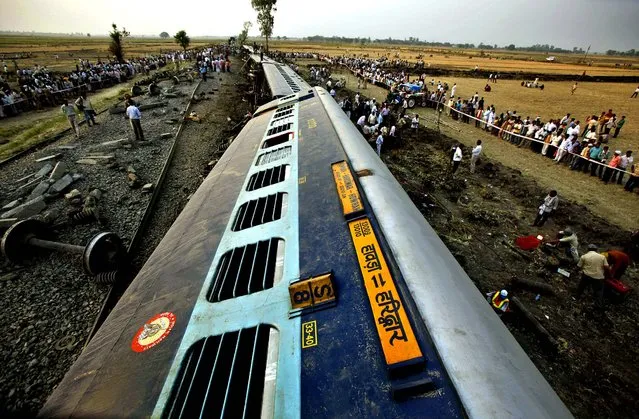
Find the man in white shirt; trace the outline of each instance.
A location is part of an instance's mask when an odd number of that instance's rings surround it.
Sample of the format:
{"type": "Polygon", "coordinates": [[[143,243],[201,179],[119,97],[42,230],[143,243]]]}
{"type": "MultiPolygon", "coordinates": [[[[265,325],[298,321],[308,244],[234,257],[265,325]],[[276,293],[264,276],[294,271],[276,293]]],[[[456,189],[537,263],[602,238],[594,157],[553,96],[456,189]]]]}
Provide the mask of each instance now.
{"type": "Polygon", "coordinates": [[[475,172],[475,168],[477,160],[478,160],[482,150],[482,142],[481,140],[477,140],[476,145],[472,150],[472,152],[470,164],[470,172],[473,173],[475,172]]]}
{"type": "Polygon", "coordinates": [[[69,101],[65,101],[64,105],[61,106],[61,111],[64,113],[68,120],[70,125],[76,136],[76,138],[79,138],[79,128],[76,119],[76,115],[74,107],[67,102],[69,101]]]}
{"type": "Polygon", "coordinates": [[[462,151],[459,145],[457,145],[452,148],[453,153],[452,162],[452,173],[454,174],[458,168],[461,162],[462,158],[462,151]]]}
{"type": "Polygon", "coordinates": [[[609,271],[609,265],[606,257],[597,252],[597,246],[593,244],[588,244],[588,252],[579,259],[577,266],[582,269],[582,276],[574,296],[578,299],[587,287],[592,288],[596,303],[599,307],[603,307],[603,300],[604,282],[606,275],[609,271]]]}
{"type": "Polygon", "coordinates": [[[381,148],[384,141],[383,136],[381,133],[377,138],[376,141],[377,153],[380,158],[381,158],[381,148]]]}
{"type": "Polygon", "coordinates": [[[628,150],[621,158],[617,169],[621,170],[615,170],[612,175],[611,182],[615,182],[615,177],[617,177],[617,184],[621,185],[622,184],[626,169],[633,166],[634,159],[632,156],[632,151],[628,150]]]}
{"type": "Polygon", "coordinates": [[[141,125],[141,113],[137,106],[128,101],[127,104],[126,114],[129,119],[132,128],[134,132],[136,141],[144,141],[143,131],[141,125]]]}
{"type": "Polygon", "coordinates": [[[456,89],[457,88],[456,83],[452,86],[451,91],[451,96],[450,96],[451,98],[455,97],[456,89]]]}
{"type": "Polygon", "coordinates": [[[365,115],[361,115],[358,120],[357,123],[358,127],[363,128],[366,122],[366,118],[365,115]]]}

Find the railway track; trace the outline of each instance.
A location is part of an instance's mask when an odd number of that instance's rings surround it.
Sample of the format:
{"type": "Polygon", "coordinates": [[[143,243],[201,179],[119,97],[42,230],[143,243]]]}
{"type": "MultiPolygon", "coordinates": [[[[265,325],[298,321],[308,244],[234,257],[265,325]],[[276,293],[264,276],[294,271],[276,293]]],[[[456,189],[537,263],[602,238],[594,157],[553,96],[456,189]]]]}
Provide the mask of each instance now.
{"type": "MultiPolygon", "coordinates": [[[[128,246],[127,251],[129,257],[135,253],[143,237],[146,232],[158,199],[161,193],[174,156],[182,133],[187,121],[183,119],[181,122],[175,135],[174,140],[156,183],[150,199],[146,206],[143,216],[128,246]]],[[[117,280],[110,286],[99,312],[87,337],[85,345],[90,341],[115,305],[128,286],[136,273],[129,271],[117,277],[117,280]]],[[[202,82],[201,78],[192,93],[184,110],[184,115],[188,115],[195,95],[202,82]]]]}
{"type": "MultiPolygon", "coordinates": [[[[163,109],[145,112],[143,124],[149,144],[132,149],[103,150],[99,145],[106,140],[126,136],[129,132],[128,124],[117,115],[109,115],[108,108],[100,111],[96,128],[81,127],[81,139],[76,141],[68,128],[41,143],[0,163],[0,193],[4,203],[15,198],[16,180],[25,174],[38,170],[39,165],[61,162],[67,166],[70,174],[77,174],[78,178],[65,192],[75,188],[82,190],[101,190],[100,213],[110,225],[106,226],[96,223],[74,225],[68,221],[59,222],[68,205],[63,197],[49,203],[40,218],[54,227],[59,241],[72,244],[83,243],[100,231],[111,230],[128,242],[128,250],[134,253],[145,231],[168,171],[178,141],[182,134],[185,123],[168,127],[160,117],[180,117],[178,106],[186,100],[184,112],[188,112],[200,82],[189,88],[190,96],[171,98],[163,109]],[[139,189],[130,189],[126,183],[126,173],[134,165],[144,183],[154,183],[153,193],[145,194],[139,189]],[[84,154],[95,151],[113,156],[117,167],[111,167],[107,164],[78,165],[84,154]],[[57,157],[41,164],[33,160],[47,154],[57,157]],[[161,133],[174,128],[171,142],[161,133]],[[136,231],[131,237],[126,233],[136,231]]],[[[107,290],[104,286],[90,282],[73,255],[46,252],[41,254],[31,253],[34,259],[20,267],[3,260],[0,272],[2,290],[0,319],[16,327],[3,329],[0,356],[7,367],[0,382],[0,417],[3,410],[36,413],[51,389],[60,380],[79,351],[87,335],[91,336],[108,312],[103,310],[115,304],[119,288],[125,288],[126,281],[119,281],[107,290]]]]}

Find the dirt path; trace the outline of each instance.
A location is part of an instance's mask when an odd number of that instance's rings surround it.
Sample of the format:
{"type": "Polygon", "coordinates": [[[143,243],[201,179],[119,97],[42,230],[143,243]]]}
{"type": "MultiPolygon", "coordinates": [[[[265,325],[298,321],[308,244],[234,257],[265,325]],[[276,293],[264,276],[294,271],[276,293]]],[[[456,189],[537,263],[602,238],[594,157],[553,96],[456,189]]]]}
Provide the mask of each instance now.
{"type": "MultiPolygon", "coordinates": [[[[521,172],[523,176],[535,181],[545,190],[556,189],[562,199],[567,199],[586,206],[594,213],[627,230],[639,230],[639,216],[637,212],[639,205],[639,195],[625,192],[621,186],[613,185],[605,185],[597,179],[568,169],[565,165],[556,165],[550,159],[526,149],[519,149],[511,144],[475,128],[473,124],[458,123],[447,116],[442,116],[440,126],[442,134],[452,137],[468,147],[473,146],[479,138],[484,142],[483,152],[486,157],[498,161],[508,167],[521,172]]],[[[428,128],[436,128],[436,118],[433,108],[414,108],[428,128]]],[[[387,90],[369,84],[366,90],[360,92],[369,97],[373,97],[382,102],[387,96],[387,90]]],[[[357,79],[349,73],[339,71],[339,77],[346,77],[349,88],[356,89],[357,79]]],[[[470,153],[466,151],[466,162],[470,153]]]]}

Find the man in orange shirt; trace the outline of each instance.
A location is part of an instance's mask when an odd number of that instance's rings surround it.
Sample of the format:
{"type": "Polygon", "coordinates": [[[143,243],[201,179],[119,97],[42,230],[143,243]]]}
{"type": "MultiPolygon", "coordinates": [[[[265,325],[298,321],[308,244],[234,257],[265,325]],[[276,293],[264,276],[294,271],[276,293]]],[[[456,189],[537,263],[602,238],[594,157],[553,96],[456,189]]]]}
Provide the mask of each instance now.
{"type": "Polygon", "coordinates": [[[618,165],[619,166],[621,159],[621,152],[620,150],[616,150],[613,157],[610,162],[606,168],[602,177],[602,181],[603,181],[607,184],[609,181],[612,175],[613,171],[617,170],[618,165]]]}

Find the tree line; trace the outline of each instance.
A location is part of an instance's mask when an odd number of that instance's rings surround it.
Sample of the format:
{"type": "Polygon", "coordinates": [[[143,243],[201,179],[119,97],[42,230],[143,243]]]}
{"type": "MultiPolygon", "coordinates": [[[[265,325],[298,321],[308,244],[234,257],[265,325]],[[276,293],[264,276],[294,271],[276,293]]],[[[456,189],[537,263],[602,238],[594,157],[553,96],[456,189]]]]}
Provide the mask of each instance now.
{"type": "Polygon", "coordinates": [[[629,49],[631,50],[624,51],[608,50],[606,51],[606,55],[613,56],[639,56],[639,52],[634,49],[629,49]]]}
{"type": "Polygon", "coordinates": [[[421,40],[417,37],[409,37],[405,39],[398,39],[390,37],[381,39],[372,39],[369,37],[349,37],[335,36],[327,37],[319,35],[302,38],[306,41],[313,42],[338,43],[367,44],[386,44],[409,45],[438,47],[490,50],[495,49],[500,49],[535,52],[562,53],[570,53],[583,54],[585,51],[580,47],[575,47],[571,50],[566,49],[547,44],[537,44],[529,46],[517,46],[514,44],[500,46],[496,44],[474,43],[457,43],[433,41],[425,41],[421,40]]]}

